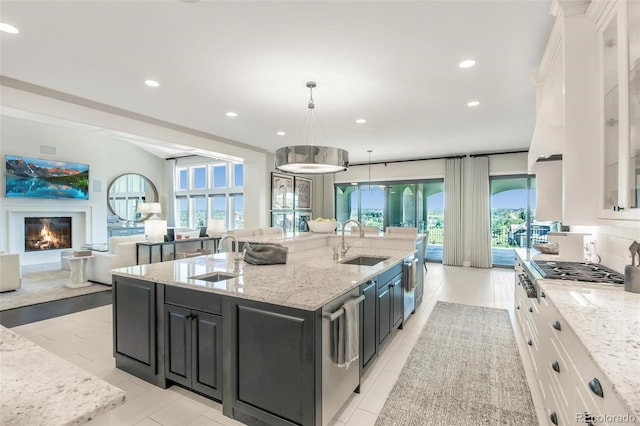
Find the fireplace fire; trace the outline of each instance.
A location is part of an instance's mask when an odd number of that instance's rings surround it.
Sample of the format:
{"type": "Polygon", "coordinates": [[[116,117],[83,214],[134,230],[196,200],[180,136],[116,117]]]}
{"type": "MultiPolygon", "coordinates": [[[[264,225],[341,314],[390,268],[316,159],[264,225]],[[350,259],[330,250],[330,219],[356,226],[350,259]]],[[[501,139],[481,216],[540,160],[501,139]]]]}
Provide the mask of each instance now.
{"type": "Polygon", "coordinates": [[[25,217],[25,252],[49,250],[72,248],[71,217],[25,217]]]}

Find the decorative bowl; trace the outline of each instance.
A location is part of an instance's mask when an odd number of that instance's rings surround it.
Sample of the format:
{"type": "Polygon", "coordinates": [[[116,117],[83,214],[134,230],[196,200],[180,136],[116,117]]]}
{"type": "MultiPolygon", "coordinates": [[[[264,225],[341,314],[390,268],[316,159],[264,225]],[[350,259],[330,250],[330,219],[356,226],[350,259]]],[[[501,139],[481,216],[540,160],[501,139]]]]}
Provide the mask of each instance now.
{"type": "Polygon", "coordinates": [[[312,221],[307,222],[308,225],[311,232],[316,233],[333,233],[337,227],[337,221],[312,221]]]}
{"type": "Polygon", "coordinates": [[[533,247],[534,248],[542,253],[547,254],[558,254],[559,250],[559,245],[556,243],[548,243],[544,244],[534,244],[533,247]]]}

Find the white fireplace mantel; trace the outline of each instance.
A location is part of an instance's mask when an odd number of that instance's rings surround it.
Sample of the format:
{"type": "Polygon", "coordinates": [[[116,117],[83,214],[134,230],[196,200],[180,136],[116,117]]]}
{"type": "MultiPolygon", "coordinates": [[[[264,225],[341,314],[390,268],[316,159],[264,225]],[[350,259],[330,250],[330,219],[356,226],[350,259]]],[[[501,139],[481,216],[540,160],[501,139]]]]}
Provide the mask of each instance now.
{"type": "Polygon", "coordinates": [[[83,244],[92,240],[92,205],[69,205],[61,203],[48,204],[14,204],[6,207],[8,237],[8,246],[9,252],[21,254],[21,264],[25,265],[60,261],[60,250],[45,250],[41,252],[25,252],[24,241],[24,218],[35,216],[70,216],[72,220],[72,248],[78,248],[83,244]]]}

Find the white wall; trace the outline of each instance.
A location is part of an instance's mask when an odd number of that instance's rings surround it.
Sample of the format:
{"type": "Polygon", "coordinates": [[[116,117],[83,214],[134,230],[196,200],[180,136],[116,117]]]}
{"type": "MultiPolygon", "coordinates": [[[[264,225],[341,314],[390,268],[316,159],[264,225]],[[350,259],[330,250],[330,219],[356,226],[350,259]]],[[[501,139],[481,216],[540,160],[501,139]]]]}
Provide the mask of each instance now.
{"type": "Polygon", "coordinates": [[[631,257],[628,248],[635,241],[640,241],[640,226],[637,222],[629,221],[617,221],[599,220],[599,225],[593,226],[572,226],[571,231],[589,233],[593,234],[585,239],[595,241],[595,252],[600,258],[602,264],[619,272],[624,274],[625,265],[631,265],[631,257]]]}
{"type": "MultiPolygon", "coordinates": [[[[25,119],[1,115],[0,120],[0,156],[13,155],[89,164],[90,186],[89,200],[53,200],[9,198],[0,197],[0,250],[9,251],[21,246],[22,242],[9,241],[23,235],[22,230],[9,230],[9,211],[53,212],[68,211],[85,216],[86,228],[75,230],[74,244],[89,242],[107,242],[106,217],[108,213],[107,200],[107,187],[114,178],[124,173],[138,173],[146,176],[154,183],[158,190],[163,208],[166,206],[164,160],[153,155],[124,141],[98,134],[87,129],[77,129],[41,123],[25,119]],[[40,152],[43,146],[49,150],[54,149],[56,154],[48,154],[40,152]]],[[[22,264],[59,261],[59,251],[55,250],[41,253],[21,253],[22,264]]],[[[1,185],[4,189],[4,170],[1,185]]]]}

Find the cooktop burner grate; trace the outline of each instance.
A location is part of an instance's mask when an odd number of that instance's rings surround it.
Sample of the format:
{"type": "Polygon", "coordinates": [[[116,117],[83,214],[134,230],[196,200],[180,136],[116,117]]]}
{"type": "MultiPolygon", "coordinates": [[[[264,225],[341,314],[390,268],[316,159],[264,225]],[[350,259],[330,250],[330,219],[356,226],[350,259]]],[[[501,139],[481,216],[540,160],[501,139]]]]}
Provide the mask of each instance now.
{"type": "Polygon", "coordinates": [[[604,266],[597,264],[574,262],[532,260],[531,265],[541,274],[543,278],[591,282],[624,284],[624,276],[604,266]]]}

